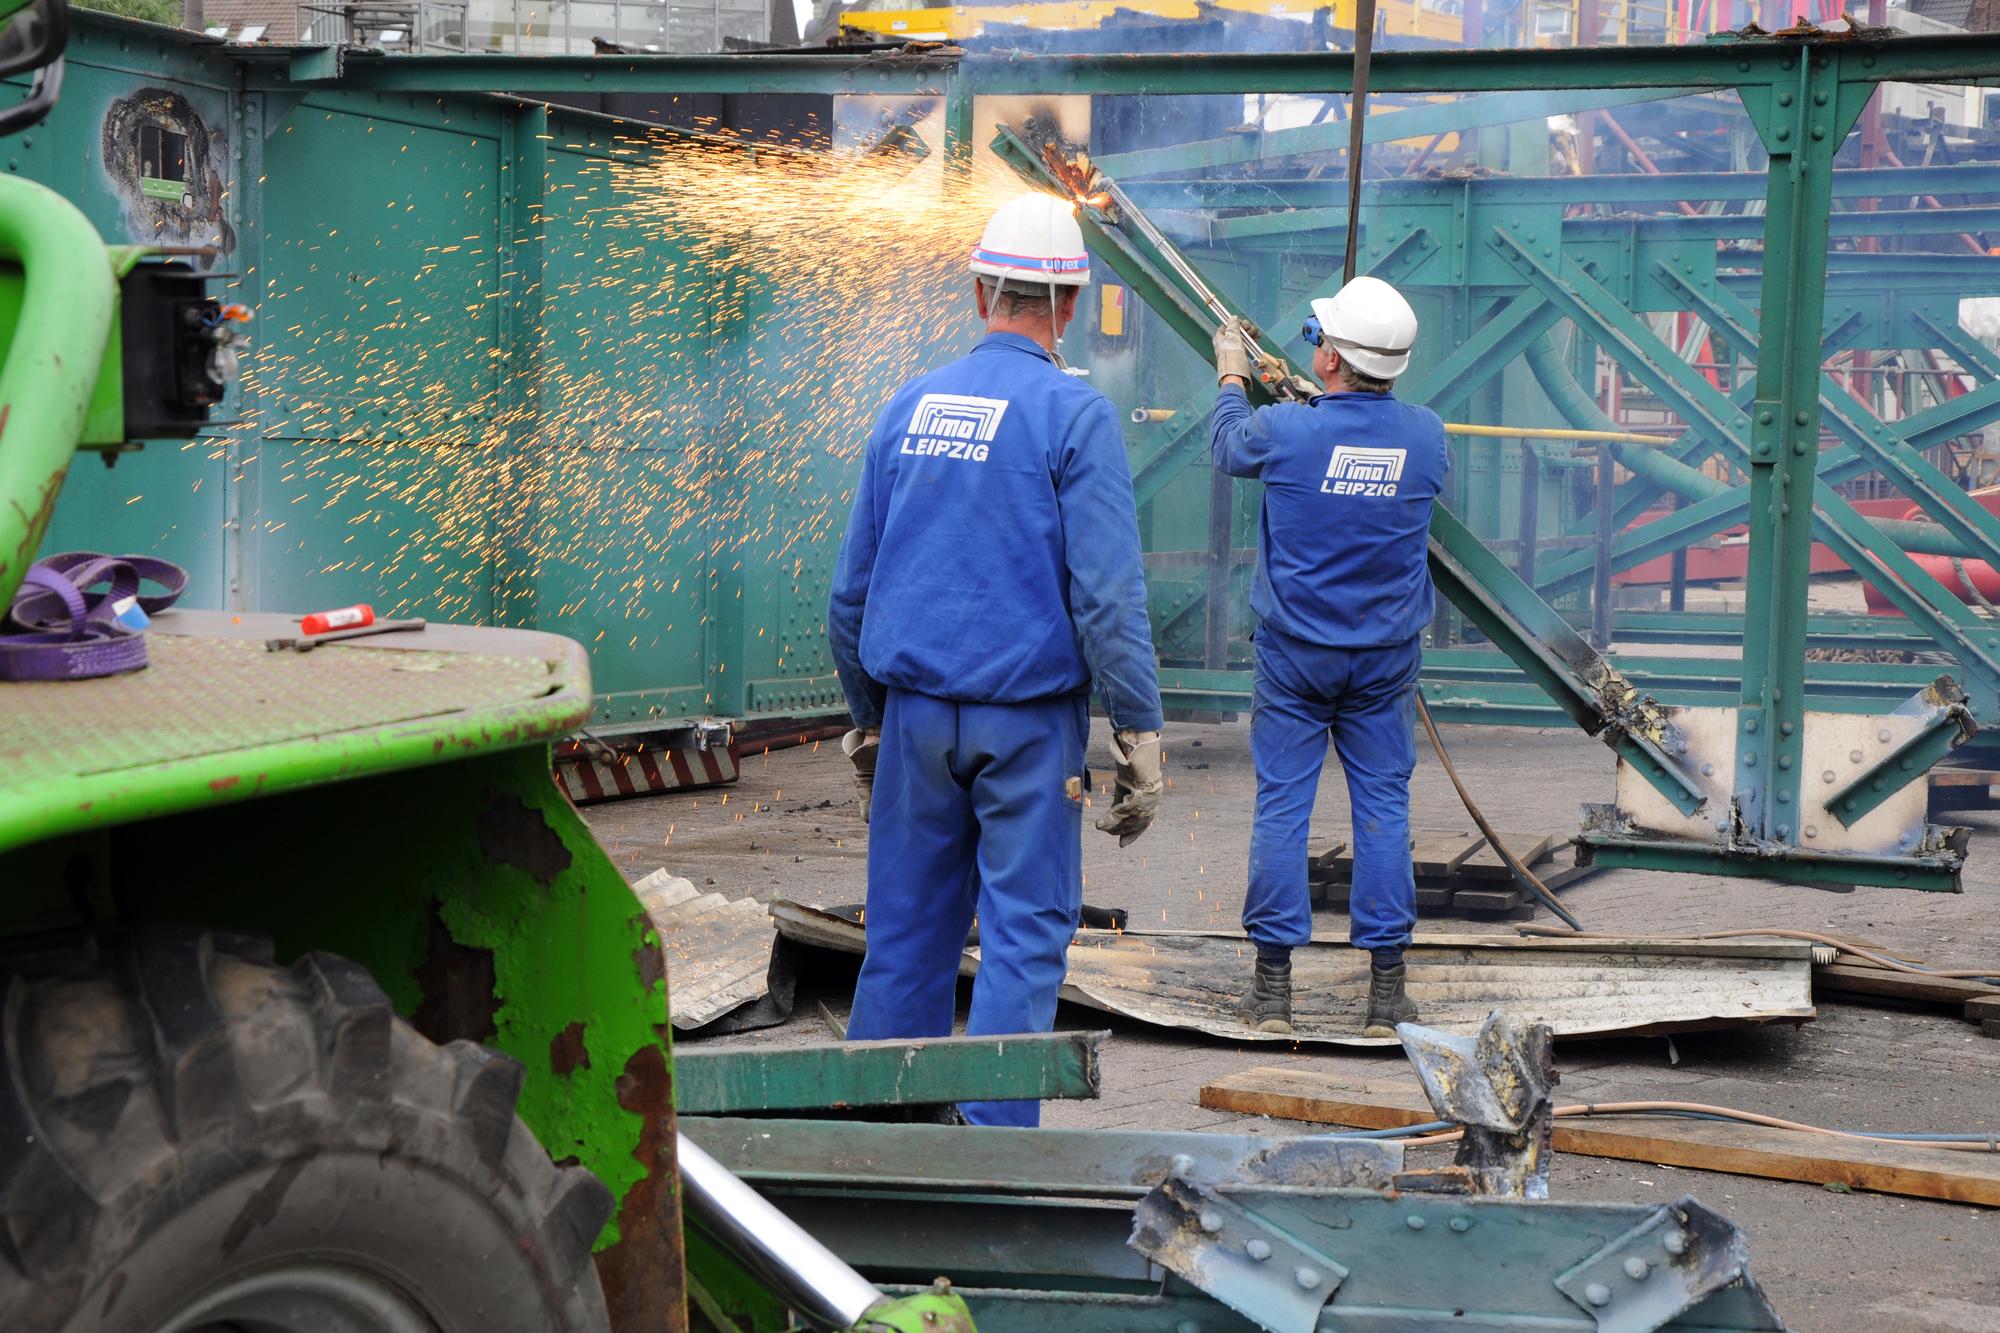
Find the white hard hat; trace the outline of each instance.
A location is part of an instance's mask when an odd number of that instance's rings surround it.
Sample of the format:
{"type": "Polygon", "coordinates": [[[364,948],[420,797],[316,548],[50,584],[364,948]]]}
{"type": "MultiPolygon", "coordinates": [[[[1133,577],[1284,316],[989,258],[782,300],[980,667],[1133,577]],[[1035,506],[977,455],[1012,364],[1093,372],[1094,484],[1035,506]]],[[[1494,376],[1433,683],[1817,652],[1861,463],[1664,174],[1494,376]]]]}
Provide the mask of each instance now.
{"type": "Polygon", "coordinates": [[[1048,193],[1027,193],[1008,202],[995,211],[971,257],[971,273],[1005,279],[1021,279],[1037,285],[1083,286],[1089,283],[1089,258],[1073,207],[1048,193]]]}
{"type": "Polygon", "coordinates": [[[1409,353],[1418,333],[1418,318],[1407,300],[1391,285],[1370,275],[1351,279],[1332,297],[1311,302],[1323,339],[1360,373],[1375,379],[1393,380],[1409,368],[1409,353]]]}

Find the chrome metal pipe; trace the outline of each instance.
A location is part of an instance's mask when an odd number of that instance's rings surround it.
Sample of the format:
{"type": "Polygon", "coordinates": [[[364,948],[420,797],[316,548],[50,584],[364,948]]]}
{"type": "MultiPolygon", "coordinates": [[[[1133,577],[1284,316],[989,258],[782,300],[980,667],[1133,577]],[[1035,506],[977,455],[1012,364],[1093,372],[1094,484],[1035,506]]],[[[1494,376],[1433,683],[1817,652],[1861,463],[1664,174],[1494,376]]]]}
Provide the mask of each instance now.
{"type": "Polygon", "coordinates": [[[684,1199],[701,1226],[742,1265],[784,1299],[797,1315],[820,1329],[848,1329],[861,1322],[869,1309],[886,1299],[885,1294],[681,1132],[677,1149],[684,1199]]]}

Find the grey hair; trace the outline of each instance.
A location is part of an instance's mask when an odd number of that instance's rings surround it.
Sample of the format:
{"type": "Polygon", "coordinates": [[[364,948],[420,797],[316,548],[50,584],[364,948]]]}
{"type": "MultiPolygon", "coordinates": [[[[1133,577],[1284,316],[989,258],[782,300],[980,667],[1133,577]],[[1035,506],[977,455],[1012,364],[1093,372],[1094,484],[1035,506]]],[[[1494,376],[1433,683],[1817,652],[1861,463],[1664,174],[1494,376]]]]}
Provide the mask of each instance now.
{"type": "Polygon", "coordinates": [[[1336,368],[1336,378],[1343,391],[1382,394],[1388,393],[1393,387],[1394,379],[1381,379],[1365,375],[1355,368],[1343,356],[1336,368]]]}
{"type": "Polygon", "coordinates": [[[1008,287],[1005,279],[989,275],[979,275],[977,280],[987,299],[989,308],[995,314],[1010,318],[1051,314],[1053,309],[1053,288],[1039,284],[1008,287]]]}

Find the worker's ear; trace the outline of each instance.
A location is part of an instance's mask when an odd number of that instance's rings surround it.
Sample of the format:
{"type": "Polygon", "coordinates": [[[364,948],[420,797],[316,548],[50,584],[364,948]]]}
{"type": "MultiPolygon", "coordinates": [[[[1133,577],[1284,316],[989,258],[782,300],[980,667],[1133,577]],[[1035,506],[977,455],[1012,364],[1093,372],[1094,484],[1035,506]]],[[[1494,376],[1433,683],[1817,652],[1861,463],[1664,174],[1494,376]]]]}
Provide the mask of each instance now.
{"type": "Polygon", "coordinates": [[[1066,286],[1061,289],[1059,310],[1061,318],[1065,324],[1073,318],[1075,309],[1082,289],[1076,286],[1066,286]]]}
{"type": "Polygon", "coordinates": [[[1324,385],[1333,383],[1340,363],[1339,355],[1330,342],[1323,339],[1322,343],[1315,348],[1314,357],[1314,375],[1324,385]]]}
{"type": "Polygon", "coordinates": [[[984,322],[990,319],[987,289],[981,281],[975,276],[974,280],[976,309],[980,319],[984,322]]]}

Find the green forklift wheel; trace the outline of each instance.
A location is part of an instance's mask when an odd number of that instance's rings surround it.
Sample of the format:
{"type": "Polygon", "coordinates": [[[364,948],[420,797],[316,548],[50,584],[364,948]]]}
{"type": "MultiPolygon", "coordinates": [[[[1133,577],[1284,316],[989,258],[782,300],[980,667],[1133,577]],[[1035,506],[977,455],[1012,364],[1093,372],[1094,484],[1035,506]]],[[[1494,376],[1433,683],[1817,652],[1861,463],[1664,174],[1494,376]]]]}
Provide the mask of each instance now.
{"type": "Polygon", "coordinates": [[[514,1113],[523,1073],[519,1064],[468,1041],[435,1046],[394,1015],[383,991],[359,964],[321,953],[278,968],[264,939],[183,927],[141,926],[126,940],[0,957],[0,1011],[7,1069],[0,1087],[0,1327],[15,1333],[173,1333],[246,1328],[265,1333],[597,1333],[609,1326],[590,1250],[613,1206],[610,1192],[583,1168],[557,1166],[514,1113]]]}

